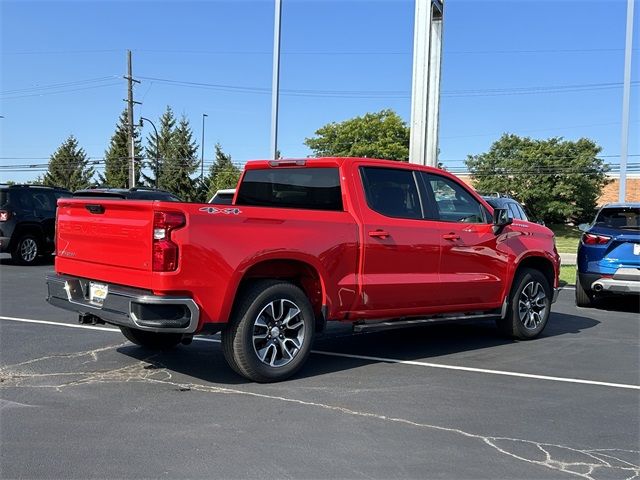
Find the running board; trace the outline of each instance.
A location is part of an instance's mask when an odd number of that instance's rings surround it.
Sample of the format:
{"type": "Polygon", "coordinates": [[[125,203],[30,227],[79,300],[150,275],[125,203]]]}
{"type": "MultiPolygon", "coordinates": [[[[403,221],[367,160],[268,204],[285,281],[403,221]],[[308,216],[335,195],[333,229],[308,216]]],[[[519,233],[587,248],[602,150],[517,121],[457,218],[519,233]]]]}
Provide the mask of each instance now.
{"type": "Polygon", "coordinates": [[[481,314],[471,314],[447,316],[440,316],[427,318],[411,319],[402,319],[383,321],[373,321],[369,323],[361,323],[353,325],[353,331],[357,333],[368,331],[377,331],[412,327],[433,324],[443,323],[452,321],[469,320],[494,319],[500,318],[500,313],[485,313],[481,314]]]}

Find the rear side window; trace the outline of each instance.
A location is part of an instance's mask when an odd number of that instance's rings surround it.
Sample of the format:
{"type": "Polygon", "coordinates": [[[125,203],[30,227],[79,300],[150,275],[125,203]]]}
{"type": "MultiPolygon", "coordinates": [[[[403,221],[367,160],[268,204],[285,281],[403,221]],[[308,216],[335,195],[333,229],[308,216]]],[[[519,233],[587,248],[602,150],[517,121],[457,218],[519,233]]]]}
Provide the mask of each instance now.
{"type": "Polygon", "coordinates": [[[35,191],[33,194],[33,202],[36,210],[41,213],[47,214],[51,214],[55,212],[56,206],[56,199],[52,191],[35,191]]]}
{"type": "Polygon", "coordinates": [[[410,170],[388,168],[362,167],[361,172],[367,203],[371,209],[383,215],[397,218],[420,219],[424,218],[414,172],[410,170]]]}
{"type": "Polygon", "coordinates": [[[0,190],[0,206],[3,206],[7,204],[9,200],[8,199],[9,196],[7,191],[5,190],[0,190]]]}
{"type": "Polygon", "coordinates": [[[515,204],[513,203],[507,203],[510,216],[513,219],[521,219],[520,213],[518,211],[515,204]]]}
{"type": "Polygon", "coordinates": [[[338,168],[273,168],[271,169],[247,170],[239,187],[236,205],[240,205],[320,210],[343,211],[342,196],[338,168]]]}
{"type": "Polygon", "coordinates": [[[611,228],[631,230],[640,230],[640,208],[626,207],[611,207],[609,208],[604,208],[599,212],[595,221],[595,225],[603,226],[611,228]]]}

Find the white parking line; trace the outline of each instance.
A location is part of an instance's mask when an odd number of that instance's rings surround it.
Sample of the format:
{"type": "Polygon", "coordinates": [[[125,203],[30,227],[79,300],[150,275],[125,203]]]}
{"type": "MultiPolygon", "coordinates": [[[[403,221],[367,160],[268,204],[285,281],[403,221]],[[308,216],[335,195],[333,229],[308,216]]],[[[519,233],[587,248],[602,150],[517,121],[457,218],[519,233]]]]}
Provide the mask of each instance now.
{"type": "MultiPolygon", "coordinates": [[[[515,377],[559,382],[600,386],[624,389],[640,390],[640,385],[615,383],[573,378],[531,374],[517,372],[487,369],[409,360],[403,360],[391,358],[341,353],[317,350],[310,351],[315,354],[338,357],[387,363],[401,364],[432,368],[461,371],[494,375],[515,377]]],[[[0,320],[6,320],[26,323],[41,324],[73,328],[97,330],[119,333],[120,331],[112,328],[62,323],[49,321],[0,316],[0,320]]],[[[194,337],[194,341],[202,341],[207,342],[220,343],[220,340],[211,338],[199,337],[194,337]]]]}

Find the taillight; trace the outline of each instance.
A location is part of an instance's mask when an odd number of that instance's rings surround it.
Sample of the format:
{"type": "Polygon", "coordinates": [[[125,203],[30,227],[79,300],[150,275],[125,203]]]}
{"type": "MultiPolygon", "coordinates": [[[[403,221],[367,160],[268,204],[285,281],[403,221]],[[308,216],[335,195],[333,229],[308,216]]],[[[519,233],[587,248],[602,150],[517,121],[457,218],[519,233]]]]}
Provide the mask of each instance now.
{"type": "Polygon", "coordinates": [[[582,242],[587,245],[602,245],[607,244],[611,240],[610,236],[601,235],[597,235],[589,233],[585,233],[582,238],[582,242]]]}
{"type": "Polygon", "coordinates": [[[175,271],[178,266],[179,251],[177,245],[171,241],[171,232],[183,226],[187,220],[182,212],[164,212],[154,211],[153,236],[153,271],[175,271]]]}
{"type": "Polygon", "coordinates": [[[5,210],[0,210],[0,221],[4,222],[9,220],[10,216],[10,212],[5,210]]]}

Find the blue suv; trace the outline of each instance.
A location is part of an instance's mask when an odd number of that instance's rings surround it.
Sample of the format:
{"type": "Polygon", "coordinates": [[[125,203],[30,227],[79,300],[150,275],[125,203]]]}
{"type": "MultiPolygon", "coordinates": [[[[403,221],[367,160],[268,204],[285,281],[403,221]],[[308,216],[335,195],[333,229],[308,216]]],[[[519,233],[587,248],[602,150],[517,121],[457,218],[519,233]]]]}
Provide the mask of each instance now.
{"type": "Polygon", "coordinates": [[[640,295],[640,203],[614,203],[603,206],[598,212],[592,224],[583,224],[579,226],[583,233],[577,252],[576,299],[576,305],[582,307],[591,307],[597,296],[609,294],[640,295]]]}

